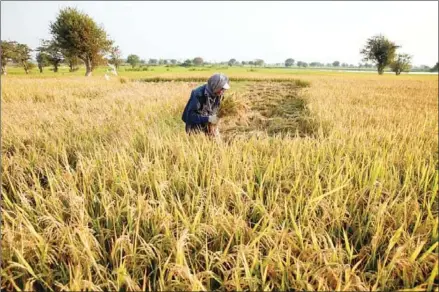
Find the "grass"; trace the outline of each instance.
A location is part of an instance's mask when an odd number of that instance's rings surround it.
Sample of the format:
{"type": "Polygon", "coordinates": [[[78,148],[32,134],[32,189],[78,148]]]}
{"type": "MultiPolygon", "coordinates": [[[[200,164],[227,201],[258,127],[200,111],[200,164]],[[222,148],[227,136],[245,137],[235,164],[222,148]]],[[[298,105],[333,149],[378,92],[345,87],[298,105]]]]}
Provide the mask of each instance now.
{"type": "MultiPolygon", "coordinates": [[[[186,136],[180,116],[191,91],[202,79],[168,82],[133,82],[134,74],[112,79],[75,77],[2,76],[2,203],[2,253],[1,288],[7,290],[28,290],[42,288],[73,290],[87,289],[170,290],[210,290],[220,288],[231,290],[355,290],[438,289],[438,135],[438,76],[379,76],[367,74],[326,74],[301,72],[294,75],[294,80],[303,80],[308,86],[302,87],[300,82],[270,82],[284,74],[259,72],[233,72],[232,76],[246,81],[234,81],[225,101],[226,111],[219,126],[224,135],[223,141],[214,141],[202,136],[186,136]],[[285,129],[290,135],[278,135],[277,129],[285,129]]],[[[194,78],[202,76],[192,72],[167,76],[194,78]]]]}

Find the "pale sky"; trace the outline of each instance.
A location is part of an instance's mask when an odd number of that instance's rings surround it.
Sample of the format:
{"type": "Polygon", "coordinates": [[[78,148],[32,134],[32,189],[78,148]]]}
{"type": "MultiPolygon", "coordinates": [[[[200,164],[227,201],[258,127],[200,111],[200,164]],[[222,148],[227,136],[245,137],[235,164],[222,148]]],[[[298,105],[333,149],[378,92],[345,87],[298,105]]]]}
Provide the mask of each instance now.
{"type": "Polygon", "coordinates": [[[39,2],[1,1],[1,40],[15,40],[35,48],[39,45],[39,39],[50,38],[49,23],[55,20],[59,9],[69,6],[73,6],[90,15],[97,23],[102,25],[110,36],[121,49],[124,57],[133,53],[146,60],[150,58],[183,59],[200,56],[207,61],[226,61],[234,57],[239,61],[260,58],[267,63],[281,63],[291,57],[297,61],[329,63],[337,60],[357,65],[363,59],[359,52],[364,45],[367,38],[381,33],[403,47],[398,51],[413,55],[413,64],[433,66],[438,60],[438,1],[414,1],[326,2],[212,2],[173,2],[124,2],[86,1],[82,2],[54,1],[39,2]]]}

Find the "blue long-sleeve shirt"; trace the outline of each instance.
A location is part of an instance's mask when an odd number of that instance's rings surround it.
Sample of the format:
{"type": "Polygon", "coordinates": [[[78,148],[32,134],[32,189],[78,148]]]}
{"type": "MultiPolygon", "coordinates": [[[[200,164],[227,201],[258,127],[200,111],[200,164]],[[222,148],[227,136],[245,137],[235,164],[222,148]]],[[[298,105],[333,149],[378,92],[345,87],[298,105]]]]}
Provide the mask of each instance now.
{"type": "Polygon", "coordinates": [[[208,94],[206,90],[206,85],[203,85],[193,90],[192,91],[189,100],[183,112],[182,119],[188,126],[197,125],[203,126],[203,125],[208,123],[208,116],[217,114],[221,101],[221,97],[213,97],[208,94]]]}

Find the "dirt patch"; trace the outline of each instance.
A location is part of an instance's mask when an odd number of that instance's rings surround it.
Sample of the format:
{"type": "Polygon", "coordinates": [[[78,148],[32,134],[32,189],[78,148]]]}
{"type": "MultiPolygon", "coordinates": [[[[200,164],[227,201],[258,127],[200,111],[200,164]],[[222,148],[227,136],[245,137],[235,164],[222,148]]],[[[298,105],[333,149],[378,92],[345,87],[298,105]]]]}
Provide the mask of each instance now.
{"type": "Polygon", "coordinates": [[[220,130],[224,138],[229,138],[244,135],[254,135],[267,134],[271,136],[313,136],[317,130],[317,126],[306,105],[306,102],[300,95],[301,86],[294,83],[267,82],[263,83],[254,83],[248,84],[246,89],[239,92],[234,92],[224,98],[220,114],[221,118],[220,130]]]}

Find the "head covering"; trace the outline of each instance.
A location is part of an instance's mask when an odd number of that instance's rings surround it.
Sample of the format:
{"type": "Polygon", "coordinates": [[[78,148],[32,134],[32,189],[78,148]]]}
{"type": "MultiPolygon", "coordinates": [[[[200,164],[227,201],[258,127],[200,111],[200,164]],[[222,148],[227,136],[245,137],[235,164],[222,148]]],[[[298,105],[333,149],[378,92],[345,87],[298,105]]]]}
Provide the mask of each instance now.
{"type": "Polygon", "coordinates": [[[229,89],[230,88],[229,81],[228,77],[225,75],[221,73],[216,73],[210,77],[207,82],[206,90],[208,91],[209,95],[213,96],[217,95],[214,93],[216,92],[223,88],[225,89],[229,89]]]}

